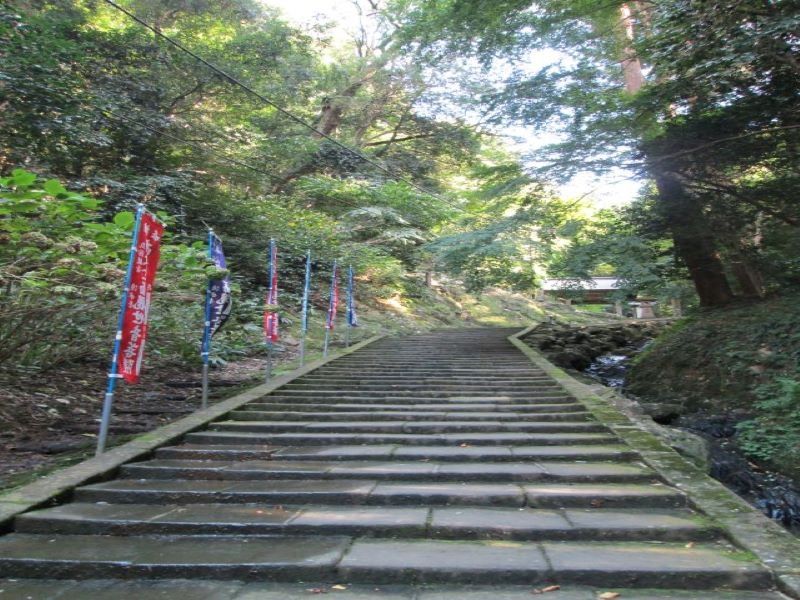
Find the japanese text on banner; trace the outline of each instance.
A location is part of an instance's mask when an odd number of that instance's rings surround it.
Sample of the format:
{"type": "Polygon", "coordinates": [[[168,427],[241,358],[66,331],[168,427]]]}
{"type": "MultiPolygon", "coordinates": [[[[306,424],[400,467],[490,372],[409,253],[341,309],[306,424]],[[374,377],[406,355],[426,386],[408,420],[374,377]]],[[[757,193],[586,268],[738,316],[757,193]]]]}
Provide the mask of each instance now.
{"type": "Polygon", "coordinates": [[[153,286],[160,256],[160,242],[163,235],[163,225],[151,214],[143,212],[137,237],[135,242],[136,250],[132,267],[127,300],[124,310],[118,361],[118,374],[128,383],[137,383],[143,358],[153,286]]]}

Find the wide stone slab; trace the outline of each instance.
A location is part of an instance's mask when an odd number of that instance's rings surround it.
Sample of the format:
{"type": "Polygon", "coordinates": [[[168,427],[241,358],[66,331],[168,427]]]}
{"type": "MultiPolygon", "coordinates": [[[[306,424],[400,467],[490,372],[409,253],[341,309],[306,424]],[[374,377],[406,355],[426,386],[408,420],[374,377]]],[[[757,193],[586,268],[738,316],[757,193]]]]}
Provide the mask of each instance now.
{"type": "Polygon", "coordinates": [[[262,504],[237,505],[233,504],[142,505],[130,504],[74,503],[67,505],[31,512],[16,518],[16,531],[24,533],[101,534],[111,535],[238,534],[378,535],[446,539],[587,540],[679,540],[694,541],[715,538],[719,531],[685,511],[644,510],[616,511],[607,510],[565,511],[523,508],[434,508],[431,518],[429,508],[386,506],[270,506],[262,504]]]}
{"type": "Polygon", "coordinates": [[[444,537],[449,539],[498,538],[522,540],[628,540],[693,541],[716,538],[719,531],[694,518],[688,511],[656,511],[652,509],[637,511],[612,511],[608,510],[568,511],[526,508],[515,510],[484,508],[433,508],[431,524],[431,536],[439,538],[444,537]]]}
{"type": "MultiPolygon", "coordinates": [[[[0,580],[4,600],[271,600],[307,600],[319,595],[347,600],[528,600],[538,597],[531,593],[538,588],[533,586],[489,585],[485,586],[433,585],[411,586],[407,585],[319,583],[315,582],[292,584],[272,582],[255,582],[249,583],[214,581],[172,580],[163,581],[155,580],[127,581],[103,580],[76,581],[54,580],[0,580]]],[[[720,591],[693,591],[614,588],[620,595],[620,600],[788,600],[785,596],[774,592],[720,591]]],[[[606,588],[562,586],[557,594],[551,593],[552,600],[596,600],[601,593],[610,591],[606,588]]]]}
{"type": "Polygon", "coordinates": [[[249,421],[289,421],[320,420],[329,422],[350,421],[376,421],[380,422],[401,420],[417,422],[426,421],[515,421],[523,418],[527,421],[539,421],[543,422],[589,420],[589,412],[572,412],[532,413],[483,411],[479,412],[469,411],[458,412],[452,411],[379,410],[373,411],[295,411],[257,410],[249,409],[234,411],[228,415],[232,420],[249,421]]]}
{"type": "Polygon", "coordinates": [[[401,412],[409,411],[423,414],[438,413],[446,413],[457,414],[461,412],[489,412],[500,417],[507,413],[531,416],[541,413],[576,413],[583,414],[587,411],[584,406],[576,402],[551,404],[535,403],[502,404],[494,403],[465,403],[461,404],[449,402],[412,403],[393,404],[383,403],[378,404],[358,403],[308,403],[267,402],[272,397],[268,396],[262,400],[246,405],[245,410],[280,412],[284,410],[297,412],[301,414],[307,411],[318,411],[327,413],[340,412],[386,411],[401,412]]]}
{"type": "Polygon", "coordinates": [[[191,443],[230,444],[257,443],[275,445],[340,445],[373,444],[434,445],[535,445],[607,444],[619,441],[616,436],[603,433],[476,433],[432,434],[346,433],[265,433],[214,431],[207,431],[188,434],[185,439],[191,443]]]}
{"type": "Polygon", "coordinates": [[[313,423],[306,421],[282,421],[234,420],[215,423],[209,428],[214,431],[285,433],[293,432],[372,433],[420,433],[477,432],[497,433],[512,432],[597,432],[608,431],[603,425],[590,421],[523,421],[517,422],[454,420],[444,421],[418,421],[410,420],[380,421],[375,420],[365,421],[336,421],[313,423]]]}
{"type": "Polygon", "coordinates": [[[240,480],[369,478],[423,481],[450,481],[465,482],[488,481],[559,481],[634,482],[656,479],[655,473],[648,468],[638,464],[588,463],[577,464],[554,462],[525,463],[517,462],[493,463],[469,462],[399,461],[348,461],[343,464],[327,461],[250,460],[245,461],[156,459],[123,467],[121,476],[130,479],[205,479],[240,480]]]}
{"type": "Polygon", "coordinates": [[[376,445],[348,445],[316,446],[292,446],[282,447],[277,451],[276,456],[288,460],[313,458],[317,459],[344,460],[382,459],[391,457],[398,446],[394,444],[376,445]]]}
{"type": "Polygon", "coordinates": [[[426,508],[366,507],[309,507],[302,509],[300,513],[290,524],[291,529],[314,534],[326,534],[345,533],[349,535],[364,535],[421,536],[425,534],[430,511],[426,508]]]}
{"type": "Polygon", "coordinates": [[[178,599],[207,600],[232,600],[242,592],[244,584],[236,582],[181,580],[153,581],[122,581],[105,579],[82,581],[16,579],[18,580],[0,580],[0,597],[4,600],[174,600],[178,599]]]}
{"type": "Polygon", "coordinates": [[[496,542],[456,542],[356,540],[340,564],[338,571],[342,577],[357,581],[396,582],[455,582],[524,581],[531,584],[543,580],[548,570],[548,565],[539,546],[535,544],[496,542]]]}
{"type": "Polygon", "coordinates": [[[558,580],[573,583],[635,586],[696,588],[701,589],[725,586],[748,589],[768,588],[771,583],[771,576],[765,568],[727,545],[703,546],[697,545],[690,547],[675,544],[543,542],[542,547],[558,580]]]}
{"type": "Polygon", "coordinates": [[[599,508],[628,507],[679,507],[687,504],[684,494],[673,488],[664,485],[598,484],[524,484],[528,506],[547,508],[574,507],[599,508]]]}
{"type": "Polygon", "coordinates": [[[508,484],[473,484],[451,483],[379,483],[369,496],[369,503],[427,505],[438,504],[523,506],[525,500],[525,496],[520,486],[508,484]]]}
{"type": "Polygon", "coordinates": [[[230,481],[213,480],[116,480],[79,488],[75,493],[75,500],[83,502],[151,503],[242,503],[263,502],[286,503],[321,502],[359,503],[365,501],[377,482],[373,481],[323,480],[230,481]]]}
{"type": "Polygon", "coordinates": [[[216,577],[247,579],[266,577],[302,577],[313,575],[319,577],[331,573],[350,543],[347,537],[220,537],[140,536],[130,537],[73,535],[69,536],[11,534],[0,538],[0,567],[7,576],[32,577],[108,577],[123,578],[154,577],[210,579],[216,577]]]}
{"type": "Polygon", "coordinates": [[[282,528],[300,514],[301,507],[279,507],[260,505],[225,505],[217,504],[161,505],[82,503],[73,503],[67,505],[36,511],[22,515],[16,519],[16,531],[26,533],[43,533],[84,534],[91,533],[119,535],[176,534],[180,533],[199,534],[279,533],[282,528]]]}

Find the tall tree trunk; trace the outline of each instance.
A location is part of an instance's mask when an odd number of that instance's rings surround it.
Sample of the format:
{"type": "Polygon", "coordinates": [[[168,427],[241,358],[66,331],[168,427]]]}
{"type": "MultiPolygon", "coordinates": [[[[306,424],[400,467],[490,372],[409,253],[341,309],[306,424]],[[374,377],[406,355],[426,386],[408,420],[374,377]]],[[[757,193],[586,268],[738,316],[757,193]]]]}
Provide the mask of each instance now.
{"type": "MultiPolygon", "coordinates": [[[[731,302],[734,296],[725,274],[722,262],[716,249],[715,241],[697,198],[687,190],[676,174],[665,171],[659,164],[650,166],[650,174],[655,180],[659,196],[659,202],[671,232],[676,251],[688,268],[702,306],[721,306],[731,302]]],[[[638,8],[641,15],[643,10],[636,2],[623,2],[620,6],[621,21],[627,43],[623,50],[622,68],[624,75],[626,91],[632,94],[639,92],[645,81],[641,63],[633,46],[635,35],[635,23],[633,7],[638,8]]]]}
{"type": "Polygon", "coordinates": [[[675,173],[655,172],[653,174],[659,194],[660,202],[665,217],[671,231],[676,251],[688,268],[702,306],[708,307],[725,305],[731,302],[734,297],[699,202],[692,194],[687,192],[675,173]]]}

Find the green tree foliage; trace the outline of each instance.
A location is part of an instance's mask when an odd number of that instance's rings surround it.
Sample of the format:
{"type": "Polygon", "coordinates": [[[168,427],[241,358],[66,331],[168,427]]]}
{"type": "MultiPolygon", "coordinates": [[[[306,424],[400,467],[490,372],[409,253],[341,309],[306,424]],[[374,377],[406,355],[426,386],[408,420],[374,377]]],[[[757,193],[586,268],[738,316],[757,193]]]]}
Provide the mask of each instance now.
{"type": "Polygon", "coordinates": [[[621,164],[655,180],[658,200],[654,218],[665,221],[681,262],[687,267],[704,305],[724,304],[733,298],[732,290],[741,295],[761,295],[773,289],[796,284],[796,239],[798,176],[796,157],[800,132],[797,121],[799,16],[793,2],[670,0],[656,3],[629,1],[602,3],[580,0],[502,0],[495,2],[397,0],[396,4],[408,15],[407,39],[410,48],[422,48],[423,53],[443,61],[449,52],[472,53],[491,71],[508,73],[481,100],[492,108],[495,121],[522,123],[539,130],[559,132],[563,140],[538,153],[537,160],[550,176],[561,178],[586,170],[604,173],[621,164]]]}
{"type": "Polygon", "coordinates": [[[567,203],[557,197],[549,187],[526,174],[510,156],[494,151],[493,162],[476,166],[470,174],[473,191],[467,194],[467,212],[452,224],[445,227],[439,232],[439,237],[425,247],[438,266],[463,277],[468,290],[478,291],[491,286],[508,287],[519,291],[534,292],[554,256],[556,248],[565,241],[579,215],[576,205],[567,203]]]}
{"type": "MultiPolygon", "coordinates": [[[[12,1],[0,6],[0,174],[15,173],[5,180],[4,194],[26,194],[44,198],[34,209],[43,213],[42,223],[29,222],[31,236],[41,231],[54,245],[36,255],[42,265],[26,264],[24,278],[11,258],[24,241],[15,237],[6,243],[2,266],[9,310],[8,333],[26,345],[24,329],[14,335],[15,324],[43,323],[24,351],[6,343],[12,363],[43,365],[39,337],[62,340],[57,349],[66,361],[102,344],[73,343],[91,334],[105,340],[112,331],[119,272],[110,269],[106,280],[96,274],[85,281],[70,270],[97,264],[119,268],[123,255],[94,256],[109,249],[89,235],[91,231],[124,247],[125,220],[139,201],[169,217],[176,247],[205,239],[208,225],[222,237],[239,292],[236,315],[216,346],[256,347],[260,336],[252,329],[263,297],[266,241],[272,237],[280,241],[280,275],[286,305],[298,301],[306,250],[312,251],[314,276],[326,276],[334,257],[354,266],[368,295],[390,297],[402,289],[406,270],[417,266],[417,249],[459,210],[443,180],[475,159],[482,136],[456,119],[434,117],[431,101],[421,104],[435,77],[399,49],[397,28],[382,13],[362,14],[359,36],[346,42],[330,34],[325,25],[308,29],[295,28],[264,3],[247,0],[120,0],[121,5],[325,134],[333,136],[354,150],[340,147],[238,87],[103,2],[90,0],[12,1]],[[59,181],[72,192],[63,198],[46,196],[38,179],[23,185],[21,167],[59,181]],[[47,332],[39,312],[65,315],[63,331],[47,332]],[[68,257],[55,254],[55,246],[73,238],[83,240],[68,257]],[[60,226],[50,217],[57,200],[74,208],[69,212],[59,204],[60,226]],[[382,170],[360,156],[386,166],[382,170]]],[[[188,301],[182,304],[173,298],[154,306],[151,355],[169,360],[196,356],[198,308],[204,285],[200,279],[175,292],[188,301]]],[[[0,228],[24,226],[3,213],[0,228]]]]}

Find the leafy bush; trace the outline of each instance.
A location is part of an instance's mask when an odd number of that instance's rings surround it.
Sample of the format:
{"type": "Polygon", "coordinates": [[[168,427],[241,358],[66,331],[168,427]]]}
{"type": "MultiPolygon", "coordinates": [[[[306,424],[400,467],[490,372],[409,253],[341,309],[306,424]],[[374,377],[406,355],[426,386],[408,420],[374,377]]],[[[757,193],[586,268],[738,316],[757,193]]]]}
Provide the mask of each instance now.
{"type": "MultiPolygon", "coordinates": [[[[110,221],[102,221],[100,202],[90,196],[69,191],[57,180],[42,180],[33,173],[18,168],[8,177],[0,178],[0,365],[43,367],[81,358],[103,358],[108,350],[112,337],[135,216],[129,212],[120,212],[110,221]]],[[[162,256],[154,307],[157,315],[164,315],[191,301],[198,308],[195,322],[200,323],[205,271],[210,268],[200,243],[194,247],[173,243],[167,237],[162,244],[162,256]]],[[[185,354],[186,349],[165,346],[152,348],[158,356],[172,357],[185,354]]],[[[154,324],[154,334],[164,327],[157,317],[154,324]]],[[[174,331],[178,318],[165,326],[174,331]]]]}
{"type": "Polygon", "coordinates": [[[738,429],[740,446],[752,457],[800,474],[800,409],[800,380],[786,377],[782,377],[760,387],[755,391],[760,400],[754,405],[758,412],[756,418],[739,424],[738,429]]]}

